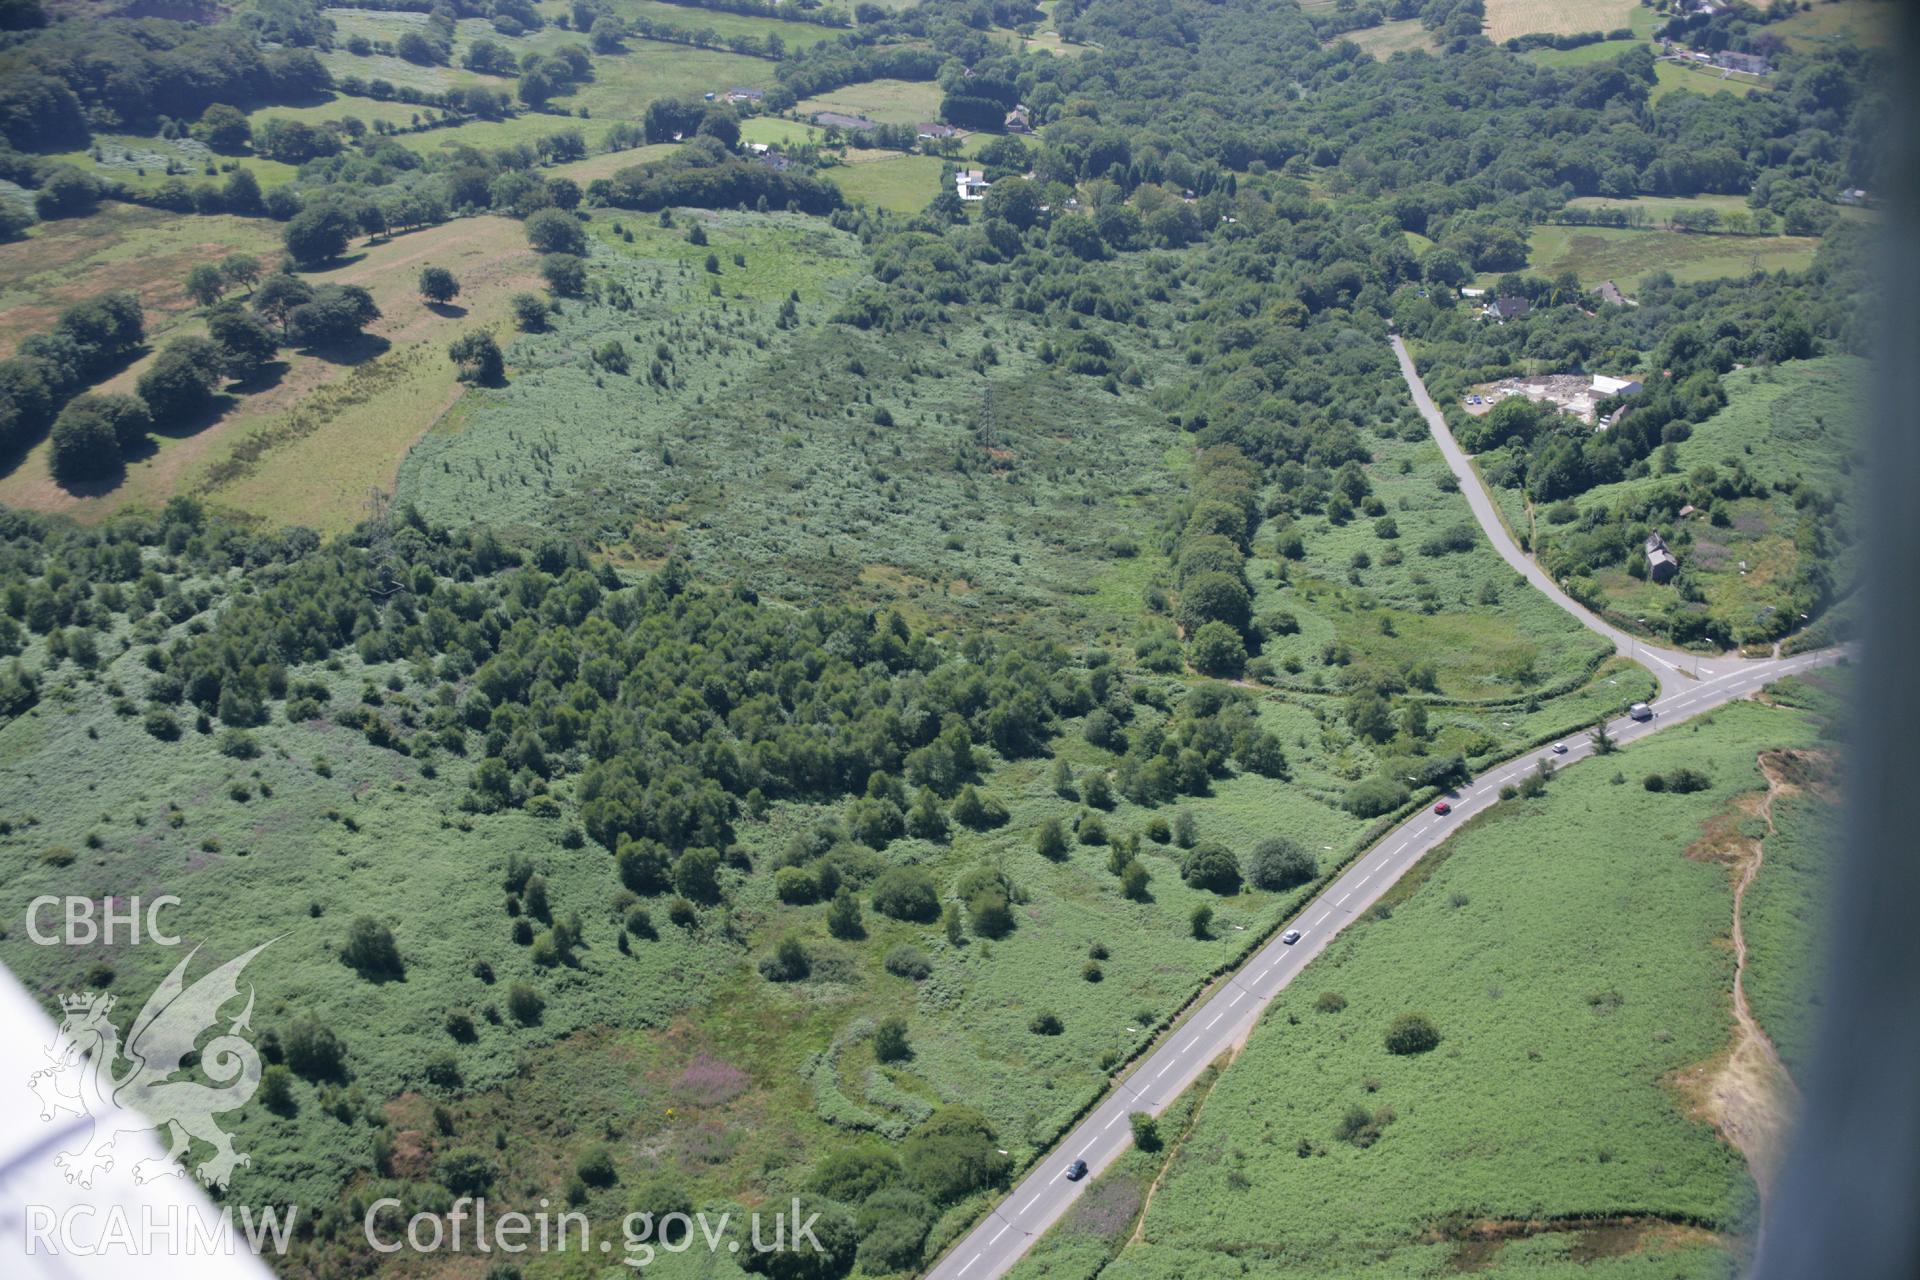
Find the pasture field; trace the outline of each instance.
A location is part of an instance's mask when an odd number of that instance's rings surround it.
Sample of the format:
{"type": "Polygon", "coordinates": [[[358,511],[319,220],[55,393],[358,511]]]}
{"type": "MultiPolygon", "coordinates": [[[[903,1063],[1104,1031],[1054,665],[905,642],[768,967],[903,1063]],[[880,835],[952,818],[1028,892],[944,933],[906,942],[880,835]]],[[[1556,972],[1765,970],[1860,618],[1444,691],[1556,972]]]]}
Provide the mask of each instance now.
{"type": "MultiPolygon", "coordinates": [[[[1463,1270],[1496,1275],[1566,1274],[1641,1275],[1720,1275],[1753,1221],[1753,1186],[1739,1153],[1699,1119],[1672,1081],[1717,1055],[1731,1034],[1731,885],[1726,867],[1686,854],[1708,821],[1763,785],[1758,753],[1814,745],[1817,731],[1803,713],[1745,702],[1554,778],[1541,798],[1509,800],[1467,826],[1389,897],[1389,908],[1352,927],[1277,999],[1237,1061],[1221,1075],[1155,1194],[1138,1238],[1100,1275],[1126,1279],[1254,1273],[1271,1276],[1416,1276],[1463,1270]],[[1381,1042],[1387,1023],[1409,1009],[1427,1013],[1442,1035],[1437,1050],[1397,1058],[1381,1042]],[[1711,777],[1709,790],[1683,795],[1645,791],[1640,775],[1686,765],[1711,777]],[[1593,1233],[1551,1224],[1563,1214],[1599,1220],[1593,1233]],[[1634,1215],[1635,1229],[1606,1228],[1607,1215],[1634,1215]],[[1379,1136],[1342,1122],[1356,1108],[1379,1136]]],[[[1795,971],[1807,966],[1805,939],[1772,962],[1795,971]]]]}
{"type": "Polygon", "coordinates": [[[1885,46],[1892,41],[1896,4],[1886,0],[1822,0],[1777,24],[1770,24],[1772,32],[1781,36],[1797,48],[1810,49],[1851,41],[1863,47],[1885,46]]]}
{"type": "Polygon", "coordinates": [[[175,176],[192,187],[223,183],[228,172],[242,168],[252,172],[263,191],[292,181],[297,175],[297,167],[262,157],[218,155],[193,138],[170,139],[124,134],[96,134],[90,147],[46,156],[49,162],[71,164],[83,170],[142,191],[153,191],[175,176]]]}
{"type": "Polygon", "coordinates": [[[780,146],[792,146],[820,142],[825,132],[815,126],[775,116],[754,116],[741,121],[741,137],[744,142],[756,142],[780,146]]]}
{"type": "Polygon", "coordinates": [[[1608,61],[1641,44],[1640,40],[1606,40],[1565,50],[1542,48],[1530,50],[1523,56],[1544,65],[1562,67],[1584,66],[1608,61]]]}
{"type": "Polygon", "coordinates": [[[777,35],[788,50],[803,49],[823,41],[838,39],[852,30],[818,23],[792,21],[663,2],[659,0],[613,0],[612,10],[624,19],[643,18],[655,23],[690,32],[712,31],[723,37],[750,36],[760,39],[777,35]]]}
{"type": "Polygon", "coordinates": [[[1671,92],[1685,90],[1701,94],[1736,93],[1746,95],[1765,90],[1769,83],[1762,78],[1681,62],[1662,60],[1655,63],[1656,84],[1651,95],[1654,101],[1671,92]]]}
{"type": "Polygon", "coordinates": [[[1610,278],[1627,289],[1659,269],[1681,282],[1749,275],[1751,271],[1806,270],[1811,264],[1820,240],[1809,236],[1726,236],[1618,228],[1537,225],[1530,234],[1529,269],[1549,277],[1571,270],[1588,288],[1610,278]]]}
{"type": "MultiPolygon", "coordinates": [[[[1729,405],[1702,423],[1675,450],[1675,472],[1594,488],[1577,501],[1582,509],[1609,507],[1661,488],[1705,465],[1729,475],[1737,465],[1769,486],[1801,481],[1847,494],[1849,473],[1857,463],[1858,418],[1865,410],[1866,365],[1854,357],[1833,356],[1728,374],[1729,405]]],[[[1788,606],[1790,584],[1804,556],[1795,538],[1803,518],[1790,495],[1777,491],[1721,502],[1724,525],[1699,516],[1662,533],[1703,595],[1707,612],[1730,623],[1736,634],[1763,614],[1788,606]]],[[[1608,568],[1594,574],[1610,609],[1623,617],[1650,616],[1680,607],[1670,586],[1659,586],[1632,577],[1620,568],[1608,568]]],[[[1556,527],[1534,511],[1532,533],[1543,555],[1550,555],[1556,527]]],[[[1852,553],[1843,549],[1829,566],[1837,588],[1851,581],[1852,553]]],[[[1825,519],[1846,524],[1846,507],[1825,519]]]]}
{"type": "Polygon", "coordinates": [[[1496,43],[1525,34],[1575,34],[1593,31],[1605,32],[1628,27],[1641,7],[1635,0],[1486,0],[1485,36],[1496,43]]]}
{"type": "Polygon", "coordinates": [[[940,191],[939,179],[945,162],[939,157],[877,153],[886,157],[836,166],[824,174],[839,186],[849,201],[870,204],[896,212],[913,213],[925,208],[940,191]]]}
{"type": "Polygon", "coordinates": [[[860,116],[885,124],[912,125],[936,119],[942,95],[938,85],[932,82],[881,79],[847,85],[828,93],[801,100],[794,109],[795,116],[804,119],[817,112],[833,112],[860,116]]]}
{"type": "MultiPolygon", "coordinates": [[[[157,434],[152,451],[129,462],[123,479],[109,487],[70,490],[51,480],[42,441],[0,483],[0,502],[98,519],[130,505],[158,506],[177,493],[191,493],[283,523],[302,523],[332,533],[363,519],[369,487],[391,488],[397,466],[411,443],[451,405],[459,390],[444,347],[463,331],[501,324],[511,293],[538,288],[538,280],[518,222],[490,216],[455,221],[362,247],[332,270],[307,274],[314,283],[358,283],[371,291],[383,317],[367,329],[372,338],[346,357],[327,358],[300,351],[283,351],[277,376],[260,389],[227,395],[217,415],[187,432],[157,434]],[[430,309],[416,294],[418,270],[428,264],[450,267],[463,284],[455,305],[430,309]]],[[[176,288],[190,266],[233,250],[196,243],[169,262],[164,287],[176,288]]],[[[130,390],[153,350],[103,386],[107,390],[130,390]]],[[[199,330],[198,314],[182,309],[168,336],[199,330]]],[[[165,225],[192,230],[205,223],[265,220],[175,219],[165,225]]],[[[270,245],[256,249],[270,261],[270,245]]],[[[101,226],[99,216],[82,225],[101,226]]]]}
{"type": "Polygon", "coordinates": [[[670,42],[628,39],[624,54],[593,56],[594,78],[569,96],[554,99],[553,107],[576,114],[584,107],[592,120],[639,120],[649,102],[662,97],[719,93],[733,87],[768,89],[775,83],[773,61],[720,50],[698,48],[670,42]]]}

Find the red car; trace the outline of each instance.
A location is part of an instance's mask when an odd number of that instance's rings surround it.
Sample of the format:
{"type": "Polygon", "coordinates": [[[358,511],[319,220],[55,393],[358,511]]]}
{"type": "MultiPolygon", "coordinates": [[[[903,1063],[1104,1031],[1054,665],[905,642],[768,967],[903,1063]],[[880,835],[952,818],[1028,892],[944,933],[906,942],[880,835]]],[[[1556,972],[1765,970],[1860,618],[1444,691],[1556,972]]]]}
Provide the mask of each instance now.
{"type": "Polygon", "coordinates": [[[1432,811],[1437,815],[1445,816],[1451,813],[1451,804],[1444,800],[1435,804],[1432,811]]]}

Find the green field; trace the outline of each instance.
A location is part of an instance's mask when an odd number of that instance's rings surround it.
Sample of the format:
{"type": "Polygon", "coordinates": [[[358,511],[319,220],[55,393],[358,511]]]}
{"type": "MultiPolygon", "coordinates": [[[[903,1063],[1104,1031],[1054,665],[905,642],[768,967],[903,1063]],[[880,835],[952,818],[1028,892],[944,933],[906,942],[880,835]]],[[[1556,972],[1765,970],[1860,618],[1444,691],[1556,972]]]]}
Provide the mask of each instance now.
{"type": "Polygon", "coordinates": [[[1822,0],[1772,26],[1772,30],[1798,49],[1818,49],[1849,42],[1868,48],[1887,45],[1893,38],[1895,5],[1887,0],[1822,0]]]}
{"type": "Polygon", "coordinates": [[[1570,49],[1541,48],[1528,51],[1525,57],[1545,65],[1559,67],[1585,66],[1608,61],[1631,49],[1642,45],[1640,40],[1604,40],[1570,49]]]}
{"type": "Polygon", "coordinates": [[[825,40],[835,40],[846,34],[849,29],[808,22],[797,22],[651,0],[613,0],[612,10],[624,18],[644,18],[655,23],[691,32],[712,31],[724,38],[744,35],[763,39],[777,35],[788,49],[802,49],[825,40]]]}
{"type": "Polygon", "coordinates": [[[1720,69],[1670,61],[1660,61],[1655,64],[1656,83],[1651,96],[1655,101],[1671,92],[1685,90],[1700,94],[1734,93],[1746,95],[1767,89],[1768,80],[1742,74],[1724,72],[1720,69]]]}
{"type": "Polygon", "coordinates": [[[800,100],[793,113],[802,120],[817,112],[832,112],[863,117],[885,124],[911,125],[937,119],[941,93],[937,83],[883,79],[851,84],[824,94],[800,100]]]}
{"type": "Polygon", "coordinates": [[[939,182],[944,163],[939,157],[900,155],[891,155],[887,158],[838,166],[827,171],[827,176],[842,189],[849,201],[876,205],[895,212],[914,213],[924,208],[939,193],[939,182]]]}
{"type": "Polygon", "coordinates": [[[1617,228],[1540,225],[1531,230],[1529,264],[1534,272],[1548,276],[1571,270],[1588,287],[1611,278],[1632,292],[1630,282],[1639,282],[1655,271],[1665,271],[1679,282],[1749,275],[1753,271],[1804,270],[1811,265],[1819,239],[1806,236],[1728,236],[1617,228]]]}
{"type": "MultiPolygon", "coordinates": [[[[1810,720],[1790,710],[1741,704],[1555,778],[1541,799],[1508,801],[1467,827],[1389,898],[1390,908],[1351,928],[1277,999],[1239,1058],[1222,1075],[1156,1191],[1139,1239],[1099,1274],[1126,1280],[1165,1276],[1424,1276],[1459,1271],[1499,1275],[1720,1276],[1752,1221],[1753,1187],[1739,1154],[1692,1113],[1671,1082],[1684,1070],[1714,1058],[1729,1037],[1731,885],[1724,867],[1684,856],[1709,819],[1764,783],[1755,762],[1759,751],[1813,745],[1810,720]],[[1407,1009],[1428,1013],[1443,1036],[1435,1052],[1396,1058],[1381,1046],[1384,1027],[1407,1009]],[[1692,795],[1654,794],[1638,785],[1641,774],[1685,765],[1708,774],[1712,788],[1692,795]],[[1388,1117],[1370,1146],[1336,1136],[1350,1107],[1388,1117]],[[1592,1233],[1555,1218],[1601,1219],[1592,1233]],[[1345,1001],[1336,1013],[1318,1005],[1328,991],[1345,1001]],[[1618,1215],[1633,1215],[1634,1230],[1605,1227],[1618,1215]],[[1512,1238],[1468,1231],[1511,1224],[1512,1238]]],[[[1772,964],[1799,972],[1807,964],[1805,935],[1795,949],[1773,948],[1772,964]]],[[[1092,1273],[1085,1265],[1022,1275],[1092,1273]]]]}

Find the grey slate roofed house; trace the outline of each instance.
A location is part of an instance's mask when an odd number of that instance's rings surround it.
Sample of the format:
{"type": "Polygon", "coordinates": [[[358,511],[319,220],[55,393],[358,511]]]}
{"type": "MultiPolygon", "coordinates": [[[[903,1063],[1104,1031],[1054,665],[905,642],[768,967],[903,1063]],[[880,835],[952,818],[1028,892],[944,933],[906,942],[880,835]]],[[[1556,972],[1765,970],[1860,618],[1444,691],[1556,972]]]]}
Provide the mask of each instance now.
{"type": "Polygon", "coordinates": [[[1670,581],[1678,571],[1678,561],[1668,549],[1661,536],[1656,532],[1649,535],[1645,544],[1645,553],[1648,563],[1649,579],[1657,584],[1670,581]]]}
{"type": "Polygon", "coordinates": [[[1498,320],[1507,320],[1526,316],[1531,309],[1529,300],[1523,297],[1513,296],[1501,296],[1488,306],[1486,314],[1498,320]]]}

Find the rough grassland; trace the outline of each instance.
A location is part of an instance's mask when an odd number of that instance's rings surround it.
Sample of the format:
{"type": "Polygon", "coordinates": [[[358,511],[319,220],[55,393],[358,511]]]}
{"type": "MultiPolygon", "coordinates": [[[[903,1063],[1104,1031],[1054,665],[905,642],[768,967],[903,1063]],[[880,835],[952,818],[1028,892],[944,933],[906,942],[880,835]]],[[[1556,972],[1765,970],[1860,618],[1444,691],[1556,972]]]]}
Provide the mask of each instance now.
{"type": "Polygon", "coordinates": [[[1804,270],[1811,266],[1819,241],[1817,237],[1697,235],[1653,230],[1545,225],[1534,227],[1530,237],[1529,267],[1535,272],[1549,277],[1571,270],[1588,287],[1610,278],[1628,288],[1656,270],[1665,270],[1679,282],[1744,276],[1753,271],[1804,270]]]}
{"type": "Polygon", "coordinates": [[[149,338],[163,336],[196,307],[183,290],[185,277],[194,265],[242,251],[270,263],[280,244],[279,225],[268,220],[224,215],[184,217],[172,213],[110,202],[90,217],[36,223],[24,238],[0,245],[0,355],[10,354],[24,336],[49,330],[63,308],[120,288],[136,292],[145,308],[149,338]]]}
{"type": "MultiPolygon", "coordinates": [[[[1725,868],[1682,856],[1704,822],[1762,782],[1755,763],[1761,749],[1811,745],[1814,726],[1799,712],[1744,703],[1558,777],[1542,799],[1509,801],[1462,831],[1384,918],[1354,927],[1284,993],[1214,1091],[1147,1215],[1143,1238],[1102,1275],[1120,1280],[1255,1273],[1270,1276],[1425,1275],[1468,1262],[1508,1275],[1581,1257],[1581,1239],[1572,1228],[1492,1250],[1448,1238],[1472,1222],[1636,1214],[1736,1232],[1750,1224],[1752,1185],[1736,1151],[1688,1116],[1665,1082],[1677,1071],[1716,1055],[1730,1033],[1730,884],[1725,868]],[[1395,1058],[1381,1044],[1387,1022],[1413,1008],[1430,1014],[1444,1038],[1435,1052],[1395,1058]],[[1376,1145],[1364,1149],[1335,1137],[1336,1122],[1353,1106],[1395,1112],[1376,1145]],[[1712,789],[1687,796],[1645,792],[1638,776],[1684,765],[1707,772],[1712,789]],[[1315,1008],[1327,990],[1348,1001],[1337,1014],[1315,1008]]],[[[1594,1269],[1597,1275],[1721,1275],[1728,1254],[1691,1234],[1656,1258],[1620,1259],[1594,1269]]]]}
{"type": "MultiPolygon", "coordinates": [[[[1728,374],[1729,404],[1697,427],[1691,437],[1677,445],[1675,475],[1683,477],[1699,466],[1712,466],[1727,474],[1737,465],[1768,484],[1805,481],[1847,493],[1846,475],[1855,463],[1867,376],[1866,363],[1853,357],[1832,356],[1728,374]]],[[[1759,611],[1785,606],[1782,588],[1791,581],[1802,554],[1794,541],[1801,516],[1790,496],[1775,492],[1765,497],[1744,497],[1726,503],[1727,525],[1695,519],[1664,533],[1705,594],[1710,610],[1739,628],[1753,621],[1759,611]]],[[[1594,575],[1615,611],[1635,617],[1669,606],[1672,590],[1633,578],[1617,567],[1594,575]]],[[[1652,476],[1599,487],[1581,496],[1581,507],[1608,505],[1632,494],[1673,484],[1672,476],[1652,476]]],[[[1851,553],[1843,550],[1832,566],[1835,584],[1852,582],[1851,553]]],[[[1536,524],[1536,535],[1551,540],[1554,528],[1536,524]]]]}

